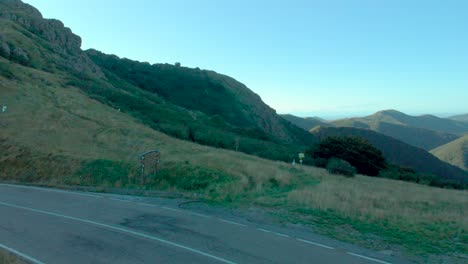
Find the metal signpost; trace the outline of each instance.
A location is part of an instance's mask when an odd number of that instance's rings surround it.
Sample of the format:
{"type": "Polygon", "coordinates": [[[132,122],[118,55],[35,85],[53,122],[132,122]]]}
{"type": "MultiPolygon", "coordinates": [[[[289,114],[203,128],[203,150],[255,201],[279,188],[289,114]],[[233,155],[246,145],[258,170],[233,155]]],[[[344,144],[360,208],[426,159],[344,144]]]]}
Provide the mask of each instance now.
{"type": "Polygon", "coordinates": [[[299,156],[300,164],[302,165],[303,160],[305,156],[304,153],[299,153],[298,156],[299,156]]]}
{"type": "Polygon", "coordinates": [[[149,174],[155,174],[157,173],[161,155],[159,150],[153,150],[147,152],[140,155],[141,173],[141,184],[145,184],[145,176],[149,174]]]}

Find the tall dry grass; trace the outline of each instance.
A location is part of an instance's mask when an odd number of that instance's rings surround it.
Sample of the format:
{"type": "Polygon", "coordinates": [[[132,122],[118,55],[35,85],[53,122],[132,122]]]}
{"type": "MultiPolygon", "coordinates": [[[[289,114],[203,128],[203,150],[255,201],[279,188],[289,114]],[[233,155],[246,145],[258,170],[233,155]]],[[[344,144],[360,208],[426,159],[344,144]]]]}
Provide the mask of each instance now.
{"type": "Polygon", "coordinates": [[[356,176],[355,178],[333,177],[323,177],[321,184],[291,191],[288,195],[288,204],[313,209],[326,210],[331,209],[347,217],[358,218],[362,220],[366,219],[398,221],[403,220],[410,224],[445,222],[455,222],[468,231],[468,191],[440,189],[406,182],[383,179],[379,179],[363,176],[356,176]]]}
{"type": "Polygon", "coordinates": [[[26,262],[18,257],[2,249],[0,249],[0,264],[25,264],[26,262]]]}

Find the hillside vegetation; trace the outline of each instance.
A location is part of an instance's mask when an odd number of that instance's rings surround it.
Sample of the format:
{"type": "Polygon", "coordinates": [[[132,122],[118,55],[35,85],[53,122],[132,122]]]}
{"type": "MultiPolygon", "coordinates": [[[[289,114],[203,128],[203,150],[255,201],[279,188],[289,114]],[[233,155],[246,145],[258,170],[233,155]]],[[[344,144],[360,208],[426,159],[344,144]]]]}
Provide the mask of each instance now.
{"type": "MultiPolygon", "coordinates": [[[[263,103],[259,97],[242,84],[229,77],[209,71],[164,64],[150,65],[106,55],[96,51],[88,51],[89,56],[80,49],[81,39],[65,27],[60,21],[43,19],[37,10],[18,1],[1,1],[1,40],[6,52],[2,52],[2,57],[25,66],[44,71],[55,75],[60,85],[79,88],[92,98],[131,115],[152,128],[176,137],[206,145],[236,150],[272,159],[288,160],[302,148],[315,142],[315,138],[305,131],[287,122],[276,114],[274,110],[263,103]],[[16,60],[14,50],[23,55],[22,60],[16,60]]],[[[15,73],[5,64],[3,73],[6,78],[13,78],[15,73]]]]}
{"type": "MultiPolygon", "coordinates": [[[[339,177],[319,168],[304,166],[293,166],[288,163],[266,159],[233,150],[233,137],[239,137],[239,149],[245,152],[251,151],[260,156],[297,154],[296,150],[311,139],[307,132],[287,123],[270,111],[273,120],[280,120],[275,124],[262,125],[247,115],[238,119],[246,123],[237,123],[226,116],[211,116],[201,103],[192,109],[176,104],[177,98],[172,99],[140,86],[135,80],[98,65],[80,50],[80,40],[58,21],[43,19],[37,10],[16,0],[2,0],[0,4],[0,32],[2,36],[2,52],[0,56],[0,104],[8,106],[8,110],[0,115],[0,181],[63,187],[72,186],[84,186],[126,188],[178,192],[190,198],[223,205],[267,210],[279,220],[302,224],[321,233],[377,250],[388,250],[420,262],[447,260],[452,262],[466,259],[468,241],[465,211],[468,198],[466,191],[447,190],[392,180],[380,179],[357,175],[353,178],[339,177]],[[140,179],[138,154],[152,149],[160,149],[161,161],[158,173],[140,179]],[[281,136],[279,131],[292,131],[292,135],[281,136]],[[252,128],[264,132],[250,134],[252,128]],[[217,142],[201,142],[203,138],[217,142]]],[[[221,88],[216,84],[213,89],[221,88]]]]}
{"type": "Polygon", "coordinates": [[[451,164],[460,168],[468,172],[468,134],[458,139],[445,145],[439,147],[431,151],[431,153],[440,159],[451,164]]]}

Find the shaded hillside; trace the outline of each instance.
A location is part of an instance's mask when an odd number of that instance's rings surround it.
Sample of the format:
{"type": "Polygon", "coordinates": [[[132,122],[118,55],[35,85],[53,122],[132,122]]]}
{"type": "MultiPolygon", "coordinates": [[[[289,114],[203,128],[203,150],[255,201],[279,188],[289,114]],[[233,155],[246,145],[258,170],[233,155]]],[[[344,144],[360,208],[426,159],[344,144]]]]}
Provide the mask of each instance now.
{"type": "Polygon", "coordinates": [[[337,128],[333,127],[318,127],[310,131],[321,140],[331,136],[357,136],[366,139],[383,153],[388,162],[403,166],[412,168],[419,172],[433,174],[448,179],[452,179],[464,183],[468,183],[468,177],[467,173],[460,169],[447,163],[443,162],[424,150],[407,144],[395,139],[370,130],[359,129],[346,127],[341,127],[337,128]]]}
{"type": "Polygon", "coordinates": [[[241,129],[255,133],[265,133],[273,138],[289,143],[301,144],[313,142],[313,138],[287,123],[277,115],[275,111],[265,104],[258,95],[249,90],[246,86],[230,77],[211,71],[183,67],[179,65],[143,63],[126,59],[121,59],[114,55],[107,55],[95,50],[87,50],[87,54],[95,63],[103,69],[108,78],[117,78],[121,82],[126,82],[144,90],[156,94],[168,102],[178,105],[191,110],[202,112],[210,116],[216,116],[222,118],[226,122],[241,129]]]}
{"type": "Polygon", "coordinates": [[[50,86],[69,88],[77,87],[91,98],[131,116],[143,124],[172,136],[202,144],[241,151],[272,159],[281,159],[285,160],[305,146],[315,142],[313,135],[287,122],[261,101],[260,97],[233,79],[213,72],[162,64],[152,65],[125,60],[121,60],[114,56],[108,56],[96,51],[89,51],[92,58],[104,65],[97,65],[80,49],[81,39],[56,20],[43,19],[40,13],[34,8],[19,1],[9,0],[0,2],[0,58],[3,58],[0,64],[0,73],[5,79],[21,81],[26,78],[22,73],[29,69],[44,72],[55,78],[48,80],[50,86]],[[126,66],[131,71],[123,71],[126,66]]]}
{"type": "Polygon", "coordinates": [[[281,117],[295,125],[308,131],[313,128],[317,126],[330,126],[330,125],[322,120],[312,117],[305,118],[299,117],[289,114],[282,114],[281,117]]]}
{"type": "Polygon", "coordinates": [[[448,119],[460,122],[468,122],[468,114],[462,114],[464,115],[459,115],[448,117],[448,119]]]}
{"type": "Polygon", "coordinates": [[[397,125],[385,122],[377,122],[371,125],[371,129],[382,134],[387,135],[414,146],[424,149],[428,151],[434,148],[445,144],[459,138],[459,136],[453,134],[442,132],[407,126],[397,125]]]}
{"type": "Polygon", "coordinates": [[[360,118],[355,118],[339,120],[331,122],[337,126],[349,126],[358,127],[353,125],[352,126],[352,121],[367,124],[378,122],[384,122],[399,125],[419,128],[455,134],[462,134],[468,131],[468,124],[448,119],[436,117],[432,115],[410,116],[395,110],[383,110],[385,111],[380,111],[372,115],[360,118]]]}
{"type": "MultiPolygon", "coordinates": [[[[423,119],[433,119],[427,116],[414,117],[392,110],[388,110],[386,111],[382,111],[370,116],[359,118],[354,118],[338,120],[330,123],[338,127],[351,127],[363,129],[369,129],[397,139],[409,144],[429,151],[434,148],[442,145],[457,139],[459,135],[434,129],[422,128],[418,124],[424,123],[423,119]],[[413,120],[419,120],[417,122],[413,120]]],[[[450,124],[461,129],[456,131],[463,131],[464,126],[456,122],[452,124],[453,121],[445,120],[450,124]]],[[[436,128],[441,123],[446,123],[442,119],[435,117],[432,118],[438,120],[433,124],[436,128]]],[[[440,128],[446,127],[450,127],[450,125],[441,125],[440,128]]]]}
{"type": "Polygon", "coordinates": [[[468,171],[468,135],[466,135],[454,141],[439,147],[431,151],[431,153],[440,159],[451,164],[467,171],[468,171]]]}

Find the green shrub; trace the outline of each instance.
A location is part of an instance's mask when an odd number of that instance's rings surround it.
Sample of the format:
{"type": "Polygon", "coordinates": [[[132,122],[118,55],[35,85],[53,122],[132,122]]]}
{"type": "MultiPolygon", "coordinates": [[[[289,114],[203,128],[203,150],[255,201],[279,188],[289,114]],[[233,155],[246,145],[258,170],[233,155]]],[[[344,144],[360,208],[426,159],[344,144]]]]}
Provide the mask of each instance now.
{"type": "Polygon", "coordinates": [[[346,161],[356,168],[357,172],[366,175],[373,176],[377,176],[382,169],[386,168],[386,162],[380,150],[376,149],[371,143],[364,139],[357,137],[329,137],[314,146],[306,152],[315,159],[325,159],[338,158],[346,161]]]}
{"type": "Polygon", "coordinates": [[[154,181],[150,183],[151,187],[160,189],[166,187],[174,187],[181,190],[194,191],[201,191],[206,189],[210,186],[215,186],[233,180],[232,176],[220,171],[205,167],[190,164],[186,162],[180,163],[170,162],[162,167],[154,177],[154,181]]]}
{"type": "Polygon", "coordinates": [[[333,174],[337,174],[346,176],[351,177],[355,176],[356,172],[356,168],[355,168],[348,162],[344,160],[335,158],[331,158],[328,162],[326,166],[327,171],[333,174]]]}
{"type": "Polygon", "coordinates": [[[79,177],[79,181],[81,185],[102,186],[114,186],[118,181],[121,186],[124,186],[130,183],[130,179],[135,175],[136,171],[131,165],[126,163],[108,160],[103,160],[94,160],[83,162],[82,166],[77,172],[75,176],[79,177]]]}

